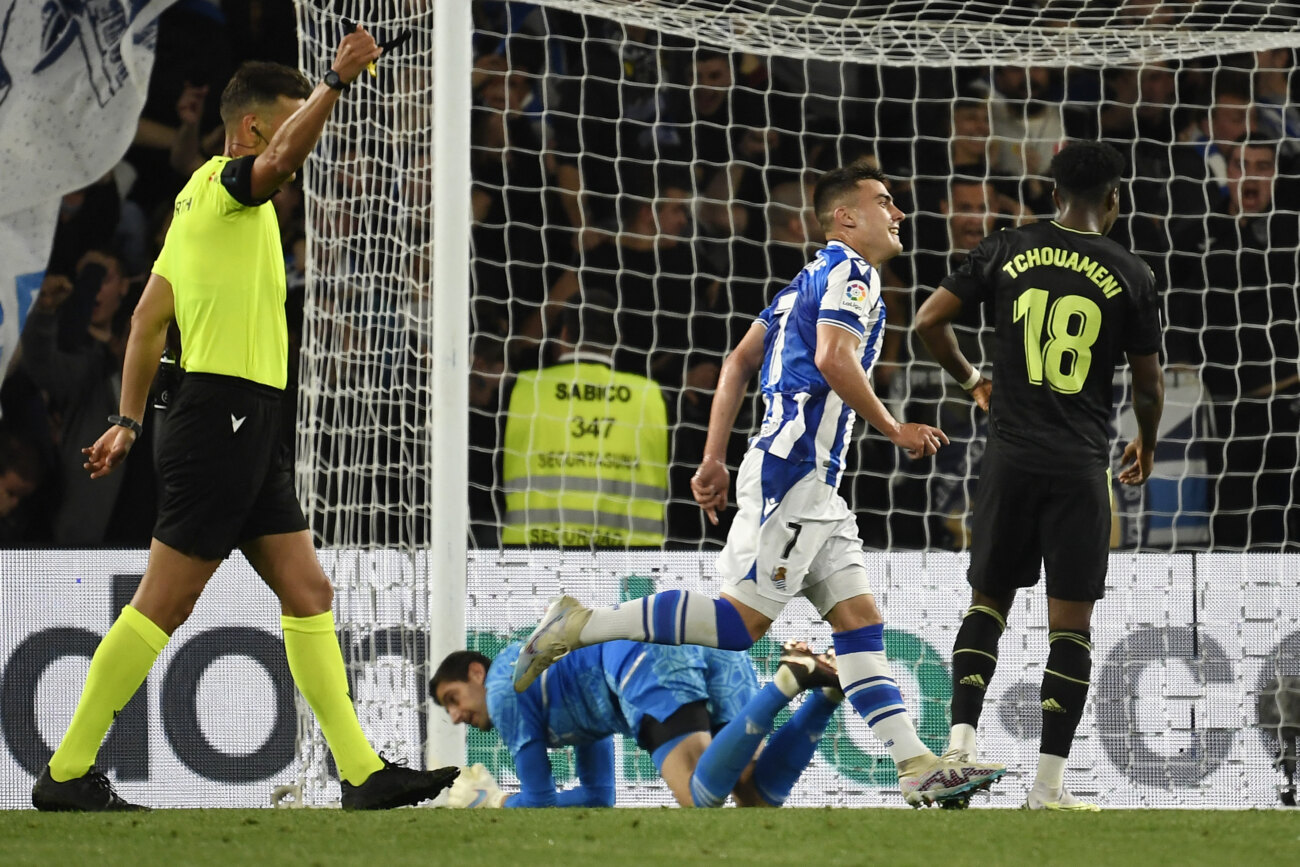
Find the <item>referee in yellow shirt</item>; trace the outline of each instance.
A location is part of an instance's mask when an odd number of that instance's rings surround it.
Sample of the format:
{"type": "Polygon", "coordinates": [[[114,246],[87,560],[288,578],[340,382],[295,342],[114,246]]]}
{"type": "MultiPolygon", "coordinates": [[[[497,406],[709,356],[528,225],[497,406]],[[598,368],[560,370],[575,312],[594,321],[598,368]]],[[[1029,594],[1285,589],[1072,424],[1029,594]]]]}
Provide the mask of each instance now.
{"type": "Polygon", "coordinates": [[[187,618],[216,567],[237,546],[280,600],[286,653],[293,679],[317,716],[340,773],[344,809],[385,809],[433,798],[456,777],[457,768],[418,772],[380,758],[364,736],[352,705],[332,615],[332,587],[319,564],[292,483],[291,468],[279,438],[282,397],[287,375],[285,268],[272,196],[305,163],[335,103],[357,75],[382,53],[370,34],[359,28],[343,37],[330,71],[314,88],[298,71],[277,64],[248,62],[235,73],[221,97],[226,149],[197,169],[176,199],[173,223],[136,311],[125,356],[119,415],[109,417],[110,429],[84,452],[92,479],[111,473],[126,457],[141,429],[147,392],[161,357],[169,324],[175,320],[181,335],[184,382],[169,412],[169,432],[157,461],[164,488],[146,571],[136,593],[97,648],[71,725],[33,789],[32,802],[40,810],[87,811],[139,809],[120,798],[93,762],[114,717],[135,693],[170,636],[187,618]]]}

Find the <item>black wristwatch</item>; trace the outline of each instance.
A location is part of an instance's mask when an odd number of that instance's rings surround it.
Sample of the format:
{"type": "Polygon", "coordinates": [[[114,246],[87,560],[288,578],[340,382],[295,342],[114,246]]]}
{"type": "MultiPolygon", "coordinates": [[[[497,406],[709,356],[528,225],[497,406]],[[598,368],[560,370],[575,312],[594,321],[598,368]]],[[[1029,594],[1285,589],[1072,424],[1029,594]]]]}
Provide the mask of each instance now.
{"type": "Polygon", "coordinates": [[[107,417],[107,421],[112,425],[125,427],[131,430],[137,438],[142,435],[142,424],[138,421],[129,417],[114,414],[107,417]]]}
{"type": "Polygon", "coordinates": [[[322,81],[329,87],[338,91],[344,91],[348,87],[347,83],[343,82],[336,70],[330,69],[325,74],[322,81]]]}

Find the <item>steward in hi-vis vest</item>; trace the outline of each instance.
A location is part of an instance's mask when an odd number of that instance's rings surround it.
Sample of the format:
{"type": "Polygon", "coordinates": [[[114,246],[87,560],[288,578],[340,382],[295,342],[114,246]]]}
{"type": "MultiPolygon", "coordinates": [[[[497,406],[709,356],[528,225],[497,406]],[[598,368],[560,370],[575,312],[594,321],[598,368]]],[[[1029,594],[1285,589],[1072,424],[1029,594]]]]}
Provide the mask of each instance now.
{"type": "Polygon", "coordinates": [[[506,500],[502,543],[577,547],[661,546],[664,542],[665,508],[668,495],[668,429],[666,405],[657,382],[644,376],[613,371],[610,356],[614,339],[613,300],[606,293],[588,292],[581,308],[566,309],[561,339],[566,349],[551,366],[521,374],[514,384],[508,407],[502,477],[506,500]]]}

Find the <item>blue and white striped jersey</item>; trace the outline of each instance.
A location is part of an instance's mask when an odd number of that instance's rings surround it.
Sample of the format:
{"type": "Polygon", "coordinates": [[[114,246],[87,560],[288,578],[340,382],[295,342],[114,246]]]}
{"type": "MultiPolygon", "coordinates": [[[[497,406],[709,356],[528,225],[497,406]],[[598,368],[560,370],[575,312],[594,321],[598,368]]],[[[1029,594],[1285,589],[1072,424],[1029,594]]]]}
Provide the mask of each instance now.
{"type": "Polygon", "coordinates": [[[825,471],[825,482],[838,488],[844,468],[844,458],[856,415],[831,388],[815,364],[817,324],[825,323],[851,331],[861,338],[861,363],[868,374],[879,354],[884,336],[886,312],[877,271],[842,242],[832,241],[773,300],[757,319],[766,327],[760,383],[765,406],[762,426],[749,445],[792,463],[811,463],[825,471]]]}

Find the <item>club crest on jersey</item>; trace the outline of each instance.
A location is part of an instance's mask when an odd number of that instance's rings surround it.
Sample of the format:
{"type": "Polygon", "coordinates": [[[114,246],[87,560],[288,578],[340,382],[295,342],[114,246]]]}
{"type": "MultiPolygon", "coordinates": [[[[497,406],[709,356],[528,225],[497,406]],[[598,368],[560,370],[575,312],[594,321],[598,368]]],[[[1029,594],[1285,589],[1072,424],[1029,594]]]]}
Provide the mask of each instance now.
{"type": "Polygon", "coordinates": [[[868,284],[859,280],[852,280],[847,283],[844,293],[844,308],[860,313],[865,312],[869,293],[868,284]]]}

